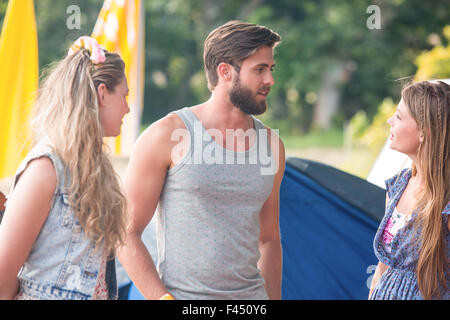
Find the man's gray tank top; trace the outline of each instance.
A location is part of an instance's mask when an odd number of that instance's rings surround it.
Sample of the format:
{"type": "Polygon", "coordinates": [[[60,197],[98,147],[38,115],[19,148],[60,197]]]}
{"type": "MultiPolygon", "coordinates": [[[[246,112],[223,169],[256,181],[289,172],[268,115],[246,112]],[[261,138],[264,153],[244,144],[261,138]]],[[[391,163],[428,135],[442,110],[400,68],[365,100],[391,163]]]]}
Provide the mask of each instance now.
{"type": "Polygon", "coordinates": [[[224,148],[214,141],[193,112],[188,107],[175,112],[183,121],[190,135],[190,148],[181,161],[169,170],[160,198],[157,214],[158,273],[169,292],[177,299],[267,299],[264,280],[256,266],[261,254],[258,249],[260,228],[259,219],[261,210],[273,187],[275,159],[272,157],[267,139],[267,130],[259,120],[252,116],[257,135],[257,139],[247,151],[237,152],[224,148]]]}

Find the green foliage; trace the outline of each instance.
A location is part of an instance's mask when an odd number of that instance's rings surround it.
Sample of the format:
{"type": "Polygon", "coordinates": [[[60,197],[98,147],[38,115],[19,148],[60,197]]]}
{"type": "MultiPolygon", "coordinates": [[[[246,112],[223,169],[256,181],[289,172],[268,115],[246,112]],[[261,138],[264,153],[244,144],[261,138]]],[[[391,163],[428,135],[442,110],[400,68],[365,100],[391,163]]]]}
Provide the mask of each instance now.
{"type": "MultiPolygon", "coordinates": [[[[390,97],[383,99],[371,123],[369,125],[369,119],[365,111],[361,110],[356,113],[351,119],[344,133],[346,145],[353,148],[363,149],[367,151],[367,162],[372,163],[381,150],[389,134],[390,127],[387,123],[387,119],[395,112],[396,105],[390,97]]],[[[446,26],[443,30],[443,34],[447,42],[446,46],[443,45],[440,38],[434,34],[435,41],[439,41],[439,44],[434,46],[431,50],[422,52],[415,60],[418,68],[414,80],[419,81],[429,79],[450,78],[450,26],[446,26]]]]}
{"type": "Polygon", "coordinates": [[[378,110],[370,124],[367,116],[364,111],[360,111],[353,116],[346,129],[345,134],[346,144],[352,147],[367,149],[369,158],[378,155],[382,148],[389,134],[390,128],[387,121],[395,111],[396,105],[391,98],[385,98],[378,108],[378,110]]]}
{"type": "Polygon", "coordinates": [[[446,47],[442,44],[441,39],[436,33],[431,36],[434,37],[435,41],[441,43],[433,48],[429,51],[424,52],[417,57],[416,62],[418,69],[415,78],[418,81],[430,79],[441,79],[450,78],[450,24],[443,28],[443,34],[447,43],[446,47]]]}
{"type": "Polygon", "coordinates": [[[0,31],[3,24],[3,21],[6,13],[8,2],[8,0],[0,0],[0,31]]]}
{"type": "MultiPolygon", "coordinates": [[[[341,127],[359,111],[364,111],[369,123],[385,97],[399,98],[400,89],[395,80],[413,75],[425,65],[429,66],[430,54],[434,64],[428,72],[438,76],[448,74],[447,64],[448,45],[433,46],[429,41],[429,35],[440,32],[450,20],[449,0],[414,0],[402,1],[380,0],[375,2],[381,9],[382,29],[370,31],[365,24],[369,15],[366,10],[374,1],[366,0],[332,1],[328,0],[188,0],[145,0],[146,44],[144,106],[143,123],[151,123],[175,109],[199,103],[208,98],[202,58],[204,40],[212,29],[231,19],[239,19],[266,25],[279,33],[284,40],[276,50],[275,84],[268,98],[269,110],[263,117],[264,121],[272,121],[288,134],[303,134],[310,130],[312,117],[326,71],[341,63],[348,63],[354,67],[344,74],[339,84],[341,96],[339,113],[335,118],[335,126],[341,127]],[[420,58],[416,59],[423,51],[431,51],[420,58]]],[[[41,68],[63,56],[71,43],[80,36],[91,34],[103,0],[35,0],[39,42],[39,59],[41,68]],[[81,30],[68,30],[66,26],[67,7],[73,4],[80,6],[82,17],[81,30]]],[[[8,0],[0,0],[0,24],[4,16],[8,0]]]]}
{"type": "Polygon", "coordinates": [[[391,98],[385,98],[378,108],[378,110],[371,122],[364,110],[359,111],[352,117],[344,131],[344,150],[350,151],[352,155],[350,160],[341,165],[341,169],[365,179],[369,173],[389,134],[390,128],[387,121],[395,111],[396,105],[391,98]]]}
{"type": "Polygon", "coordinates": [[[281,139],[282,139],[286,149],[291,149],[295,150],[297,149],[320,148],[341,148],[343,143],[343,131],[335,128],[325,131],[319,131],[311,132],[306,134],[288,135],[281,135],[281,139]]]}
{"type": "Polygon", "coordinates": [[[345,131],[346,139],[350,142],[348,143],[352,144],[363,136],[370,124],[366,112],[362,110],[360,110],[352,117],[345,131]]]}
{"type": "Polygon", "coordinates": [[[69,47],[78,37],[91,34],[102,5],[104,1],[92,0],[79,0],[74,3],[74,1],[35,0],[37,29],[38,33],[39,59],[40,71],[49,64],[64,57],[67,53],[69,47]],[[81,29],[68,29],[66,23],[69,16],[66,12],[68,7],[73,4],[79,6],[81,14],[81,29]]]}
{"type": "Polygon", "coordinates": [[[267,117],[277,119],[288,119],[289,129],[294,133],[296,128],[309,131],[316,100],[306,98],[312,94],[318,96],[325,72],[339,63],[349,63],[353,68],[344,75],[339,86],[341,91],[341,104],[337,119],[340,126],[360,110],[364,110],[369,120],[373,117],[382,99],[387,96],[398,98],[399,87],[394,80],[414,75],[415,71],[414,59],[422,51],[430,48],[427,38],[429,34],[441,29],[449,19],[448,2],[411,0],[407,1],[380,1],[376,3],[381,9],[382,26],[381,30],[369,30],[366,25],[366,9],[373,1],[310,1],[268,0],[249,15],[248,20],[257,23],[268,25],[282,35],[284,41],[277,50],[277,65],[275,75],[276,83],[269,97],[270,107],[267,117]],[[289,92],[293,90],[297,91],[298,98],[294,101],[289,100],[289,92]]]}
{"type": "MultiPolygon", "coordinates": [[[[39,58],[39,64],[40,70],[46,69],[44,68],[53,62],[62,58],[66,53],[68,48],[79,36],[91,34],[102,5],[104,1],[96,0],[77,0],[76,2],[67,0],[58,1],[50,0],[34,0],[35,6],[36,21],[38,36],[39,58]],[[75,4],[80,7],[81,15],[81,29],[69,30],[66,25],[66,21],[68,17],[67,9],[71,4],[75,4]]],[[[8,0],[0,0],[0,27],[2,26],[8,3],[8,0]]]]}
{"type": "MultiPolygon", "coordinates": [[[[378,154],[386,140],[389,133],[389,126],[386,121],[395,111],[396,105],[390,97],[384,99],[378,108],[378,110],[370,124],[366,112],[362,110],[358,111],[350,120],[345,132],[346,142],[353,146],[369,149],[371,154],[378,154]]],[[[415,79],[419,81],[434,78],[450,78],[450,43],[447,46],[437,45],[432,49],[424,52],[419,55],[416,60],[418,68],[415,79]]],[[[447,40],[450,41],[450,26],[445,26],[443,33],[447,40]]]]}

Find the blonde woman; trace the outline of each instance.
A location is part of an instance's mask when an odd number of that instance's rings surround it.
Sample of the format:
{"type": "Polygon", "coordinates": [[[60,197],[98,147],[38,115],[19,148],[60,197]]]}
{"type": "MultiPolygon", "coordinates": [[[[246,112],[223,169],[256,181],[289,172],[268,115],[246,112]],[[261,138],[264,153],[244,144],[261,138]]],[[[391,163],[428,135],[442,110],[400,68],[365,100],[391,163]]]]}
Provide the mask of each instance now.
{"type": "Polygon", "coordinates": [[[412,161],[412,169],[404,169],[399,175],[386,180],[387,192],[386,214],[380,225],[374,241],[374,249],[379,261],[372,283],[369,299],[450,299],[450,274],[449,270],[450,246],[450,115],[450,86],[441,81],[431,82],[426,81],[409,85],[402,92],[402,98],[394,115],[388,121],[391,127],[391,148],[409,156],[412,161]]]}
{"type": "Polygon", "coordinates": [[[104,51],[93,38],[82,37],[72,46],[67,57],[58,63],[42,85],[36,105],[33,125],[36,144],[17,170],[0,229],[0,299],[114,299],[118,295],[115,281],[114,258],[115,250],[124,238],[126,200],[122,194],[117,177],[110,161],[104,150],[103,136],[117,136],[120,132],[122,118],[129,110],[126,99],[128,91],[123,62],[119,55],[104,51]]]}

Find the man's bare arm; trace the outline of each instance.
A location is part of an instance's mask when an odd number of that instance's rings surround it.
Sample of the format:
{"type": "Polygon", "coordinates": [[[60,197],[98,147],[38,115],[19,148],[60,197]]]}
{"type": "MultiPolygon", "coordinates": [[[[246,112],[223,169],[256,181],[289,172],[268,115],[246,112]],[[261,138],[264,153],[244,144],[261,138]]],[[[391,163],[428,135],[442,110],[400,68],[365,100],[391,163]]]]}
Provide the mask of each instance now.
{"type": "Polygon", "coordinates": [[[265,203],[262,209],[260,217],[260,233],[259,248],[261,255],[258,266],[266,283],[266,291],[270,299],[281,299],[282,263],[282,252],[279,228],[279,194],[281,182],[284,174],[285,164],[285,154],[284,145],[277,135],[271,134],[272,139],[277,139],[277,143],[271,143],[273,152],[275,152],[275,158],[277,162],[277,170],[272,191],[265,203]]]}
{"type": "Polygon", "coordinates": [[[153,124],[141,135],[136,144],[129,162],[124,182],[125,193],[127,198],[128,212],[128,221],[126,241],[124,246],[120,248],[118,255],[121,263],[136,286],[146,299],[158,299],[168,292],[158,275],[155,265],[146,247],[141,239],[142,233],[154,215],[171,161],[171,151],[176,142],[170,140],[172,133],[181,120],[174,115],[170,115],[153,124]]]}

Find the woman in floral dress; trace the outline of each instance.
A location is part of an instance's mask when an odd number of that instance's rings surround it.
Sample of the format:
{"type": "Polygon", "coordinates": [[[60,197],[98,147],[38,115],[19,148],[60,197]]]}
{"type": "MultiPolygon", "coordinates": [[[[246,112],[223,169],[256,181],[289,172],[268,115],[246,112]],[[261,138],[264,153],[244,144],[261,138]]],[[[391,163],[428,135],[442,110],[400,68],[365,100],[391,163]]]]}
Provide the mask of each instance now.
{"type": "Polygon", "coordinates": [[[395,113],[388,121],[391,127],[390,136],[391,143],[390,147],[409,156],[412,161],[412,169],[403,169],[398,175],[386,180],[387,197],[385,214],[374,240],[374,250],[379,261],[370,290],[369,299],[382,300],[450,299],[450,274],[449,270],[450,248],[450,167],[450,86],[441,81],[426,81],[409,85],[402,92],[402,98],[395,113]]]}

